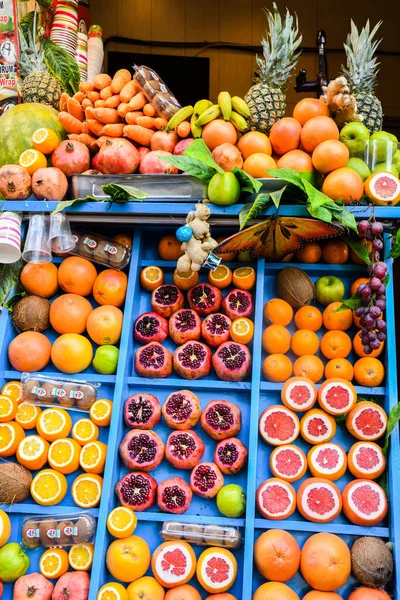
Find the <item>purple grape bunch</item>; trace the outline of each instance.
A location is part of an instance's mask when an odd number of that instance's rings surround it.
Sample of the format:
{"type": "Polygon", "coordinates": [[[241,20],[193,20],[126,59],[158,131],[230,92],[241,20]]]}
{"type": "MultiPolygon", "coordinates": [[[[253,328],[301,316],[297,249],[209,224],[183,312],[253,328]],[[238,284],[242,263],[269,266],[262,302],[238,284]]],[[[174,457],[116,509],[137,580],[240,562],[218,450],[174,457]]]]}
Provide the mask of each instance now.
{"type": "Polygon", "coordinates": [[[368,355],[379,349],[381,344],[386,340],[386,322],[381,318],[386,308],[386,290],[384,282],[388,267],[384,262],[380,260],[382,251],[384,246],[382,236],[384,228],[382,223],[374,220],[361,220],[358,224],[358,232],[360,237],[367,241],[372,242],[372,249],[370,255],[371,264],[368,266],[369,282],[366,284],[362,284],[358,287],[357,292],[361,297],[363,306],[357,308],[355,312],[356,316],[360,318],[360,322],[362,329],[359,335],[362,340],[364,353],[368,355]]]}

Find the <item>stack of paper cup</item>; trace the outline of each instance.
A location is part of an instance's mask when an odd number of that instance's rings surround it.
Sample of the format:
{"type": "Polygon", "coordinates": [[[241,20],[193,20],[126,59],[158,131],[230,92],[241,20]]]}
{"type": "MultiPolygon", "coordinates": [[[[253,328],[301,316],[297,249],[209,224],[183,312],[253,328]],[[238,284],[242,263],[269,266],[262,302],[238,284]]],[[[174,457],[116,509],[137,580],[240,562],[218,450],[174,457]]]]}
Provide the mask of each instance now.
{"type": "Polygon", "coordinates": [[[50,39],[61,47],[70,54],[74,59],[77,49],[78,27],[78,0],[59,0],[57,4],[50,36],[50,39]]]}
{"type": "Polygon", "coordinates": [[[3,212],[0,217],[0,263],[7,264],[17,262],[21,257],[21,217],[19,214],[12,212],[3,212]]]}
{"type": "Polygon", "coordinates": [[[88,77],[88,38],[87,34],[82,32],[78,32],[77,46],[76,57],[76,61],[78,65],[81,77],[81,81],[87,81],[88,77]]]}

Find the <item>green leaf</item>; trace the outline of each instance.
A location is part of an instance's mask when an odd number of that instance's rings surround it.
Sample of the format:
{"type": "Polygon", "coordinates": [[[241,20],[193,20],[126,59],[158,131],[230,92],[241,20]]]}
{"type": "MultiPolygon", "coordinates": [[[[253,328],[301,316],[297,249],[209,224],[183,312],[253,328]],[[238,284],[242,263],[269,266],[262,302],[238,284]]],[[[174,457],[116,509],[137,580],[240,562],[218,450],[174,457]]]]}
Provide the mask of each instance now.
{"type": "Polygon", "coordinates": [[[271,192],[270,195],[272,201],[277,209],[279,208],[282,197],[287,187],[288,186],[284,186],[281,190],[278,190],[274,192],[271,192]]]}
{"type": "Polygon", "coordinates": [[[244,192],[250,193],[250,194],[259,192],[262,186],[262,183],[241,169],[235,167],[232,171],[235,175],[239,181],[241,187],[241,191],[244,192]]]}
{"type": "Polygon", "coordinates": [[[179,156],[163,156],[159,158],[164,161],[193,176],[208,183],[216,172],[214,168],[208,166],[201,161],[195,158],[190,157],[183,155],[179,156]]]}
{"type": "Polygon", "coordinates": [[[40,8],[44,9],[45,10],[50,8],[52,4],[53,0],[36,0],[36,1],[40,8]]]}
{"type": "Polygon", "coordinates": [[[73,205],[74,203],[79,202],[85,202],[89,200],[93,200],[97,201],[97,199],[89,196],[85,197],[87,198],[78,198],[59,202],[57,206],[51,214],[56,214],[73,205]]]}
{"type": "Polygon", "coordinates": [[[355,240],[353,237],[347,236],[343,238],[347,244],[357,255],[360,258],[368,265],[371,262],[369,256],[370,252],[368,248],[363,244],[359,241],[355,240]]]}
{"type": "Polygon", "coordinates": [[[356,293],[349,299],[342,300],[342,303],[335,312],[340,312],[344,310],[349,309],[354,310],[362,306],[362,299],[360,294],[356,293]]]}
{"type": "Polygon", "coordinates": [[[260,193],[262,194],[258,194],[253,203],[246,204],[241,210],[239,214],[239,218],[240,230],[244,229],[250,221],[256,217],[268,204],[270,201],[270,194],[260,193]]]}
{"type": "Polygon", "coordinates": [[[314,210],[326,204],[330,203],[334,204],[332,200],[327,196],[315,188],[312,184],[305,180],[304,181],[304,189],[308,196],[312,209],[314,210]]]}
{"type": "Polygon", "coordinates": [[[23,291],[18,285],[18,291],[15,290],[16,294],[15,292],[7,301],[4,305],[4,308],[8,310],[10,312],[12,312],[17,302],[28,295],[25,291],[23,291]]]}
{"type": "Polygon", "coordinates": [[[382,487],[388,500],[389,500],[389,496],[388,477],[387,470],[385,470],[381,476],[376,480],[378,484],[382,487]]]}
{"type": "Polygon", "coordinates": [[[314,208],[310,202],[307,202],[306,207],[307,211],[309,212],[312,217],[316,218],[325,222],[331,223],[332,221],[332,213],[326,208],[322,206],[321,206],[314,208]]]}
{"type": "Polygon", "coordinates": [[[390,279],[390,275],[391,274],[387,273],[384,278],[383,283],[384,286],[387,287],[389,283],[390,279]]]}
{"type": "Polygon", "coordinates": [[[390,436],[396,427],[400,419],[400,403],[397,403],[391,410],[388,416],[388,422],[385,437],[385,442],[382,450],[385,457],[388,453],[390,440],[390,436]]]}
{"type": "Polygon", "coordinates": [[[183,152],[184,156],[196,159],[202,162],[209,167],[220,173],[224,173],[225,172],[214,160],[211,152],[207,146],[202,138],[198,138],[183,152]]]}
{"type": "Polygon", "coordinates": [[[78,90],[80,79],[80,75],[78,66],[74,58],[63,49],[49,39],[44,39],[43,41],[44,61],[49,71],[59,80],[66,91],[71,94],[75,94],[78,90]]]}
{"type": "Polygon", "coordinates": [[[3,306],[11,291],[19,282],[20,273],[25,263],[21,258],[20,260],[14,263],[8,264],[0,264],[0,307],[3,306]]]}
{"type": "Polygon", "coordinates": [[[28,32],[32,31],[33,29],[35,11],[30,11],[30,12],[23,16],[19,22],[19,27],[25,39],[26,38],[27,40],[28,36],[28,32]]]}
{"type": "Polygon", "coordinates": [[[357,233],[357,224],[354,215],[347,209],[345,205],[342,205],[341,210],[336,216],[337,220],[343,225],[349,229],[357,233]]]}
{"type": "Polygon", "coordinates": [[[299,188],[303,191],[305,191],[304,182],[306,179],[301,176],[301,174],[291,169],[274,169],[266,171],[267,174],[285,181],[299,188]]]}
{"type": "Polygon", "coordinates": [[[129,186],[117,184],[108,184],[103,186],[102,185],[102,190],[111,197],[112,201],[118,201],[127,202],[133,199],[141,200],[147,198],[148,194],[144,192],[133,186],[129,186]]]}
{"type": "Polygon", "coordinates": [[[322,178],[320,174],[314,171],[312,172],[300,172],[300,176],[303,181],[306,181],[315,187],[315,188],[320,189],[322,182],[322,178]]]}
{"type": "Polygon", "coordinates": [[[400,257],[400,228],[399,228],[396,233],[395,239],[390,251],[389,256],[390,257],[394,259],[400,257]]]}

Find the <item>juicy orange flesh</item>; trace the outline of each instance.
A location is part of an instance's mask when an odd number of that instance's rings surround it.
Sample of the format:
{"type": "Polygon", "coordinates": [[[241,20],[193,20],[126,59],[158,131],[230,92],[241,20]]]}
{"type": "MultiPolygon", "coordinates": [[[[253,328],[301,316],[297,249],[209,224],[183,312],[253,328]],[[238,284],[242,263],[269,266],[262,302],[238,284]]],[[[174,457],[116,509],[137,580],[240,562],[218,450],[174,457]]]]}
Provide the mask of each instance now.
{"type": "Polygon", "coordinates": [[[44,430],[48,432],[53,432],[60,431],[64,425],[65,421],[63,415],[57,412],[53,411],[51,413],[47,413],[44,417],[41,423],[44,430]]]}
{"type": "Polygon", "coordinates": [[[17,413],[18,420],[22,422],[23,423],[28,423],[34,420],[37,416],[38,412],[36,407],[27,403],[25,403],[21,405],[20,406],[17,413]]]}
{"type": "Polygon", "coordinates": [[[63,441],[58,441],[52,446],[50,454],[51,454],[51,458],[55,463],[60,465],[65,464],[71,461],[74,453],[73,448],[69,442],[63,441]]]}
{"type": "Polygon", "coordinates": [[[21,447],[21,451],[20,451],[23,456],[27,458],[31,458],[40,455],[43,449],[43,447],[39,439],[35,437],[31,438],[31,439],[23,441],[21,447]]]}
{"type": "Polygon", "coordinates": [[[102,591],[99,597],[99,600],[120,600],[120,595],[115,592],[114,590],[108,589],[109,590],[105,589],[107,590],[102,591]]]}
{"type": "Polygon", "coordinates": [[[123,531],[129,527],[132,523],[132,516],[129,512],[122,509],[116,509],[112,514],[110,518],[111,523],[115,529],[123,531]]]}
{"type": "Polygon", "coordinates": [[[21,399],[22,393],[22,386],[20,382],[9,382],[2,388],[1,393],[2,395],[7,396],[13,397],[17,401],[21,399]]]}
{"type": "Polygon", "coordinates": [[[240,278],[247,277],[253,273],[254,271],[254,269],[250,267],[240,267],[242,268],[235,269],[235,276],[240,278]]]}
{"type": "Polygon", "coordinates": [[[238,334],[242,335],[246,333],[250,330],[249,324],[245,321],[241,319],[234,323],[234,331],[238,334]]]}
{"type": "Polygon", "coordinates": [[[0,396],[0,417],[6,417],[12,413],[14,405],[10,396],[0,396]]]}
{"type": "Polygon", "coordinates": [[[160,269],[156,267],[149,267],[145,270],[144,274],[144,278],[150,282],[154,282],[160,280],[162,275],[160,269]]]}
{"type": "Polygon", "coordinates": [[[42,562],[42,566],[46,574],[51,574],[55,573],[59,570],[61,566],[61,562],[59,556],[55,554],[49,554],[44,558],[42,562]]]}
{"type": "Polygon", "coordinates": [[[222,280],[226,278],[228,276],[229,272],[227,267],[223,265],[220,266],[219,265],[215,271],[214,271],[212,275],[213,279],[218,280],[222,280]]]}
{"type": "Polygon", "coordinates": [[[47,500],[56,497],[60,490],[59,482],[53,474],[48,473],[40,476],[35,482],[34,489],[38,497],[47,500]]]}
{"type": "Polygon", "coordinates": [[[38,156],[34,150],[27,150],[22,153],[20,160],[20,163],[25,166],[29,166],[33,164],[38,156]]]}
{"type": "Polygon", "coordinates": [[[84,446],[82,450],[81,461],[83,465],[88,466],[93,466],[97,465],[101,458],[101,453],[99,447],[95,444],[88,446],[84,446]]]}
{"type": "Polygon", "coordinates": [[[0,425],[0,449],[4,450],[10,446],[13,442],[15,437],[13,429],[5,424],[6,425],[0,425]]]}
{"type": "Polygon", "coordinates": [[[33,139],[32,137],[33,142],[37,143],[41,143],[46,140],[49,136],[49,134],[46,128],[40,128],[34,132],[33,139]]]}
{"type": "Polygon", "coordinates": [[[71,563],[75,566],[84,567],[89,565],[92,561],[93,555],[86,546],[81,545],[76,547],[72,547],[70,551],[70,559],[71,563]]]}
{"type": "Polygon", "coordinates": [[[75,487],[75,495],[78,500],[82,503],[86,504],[90,504],[96,501],[99,496],[100,492],[97,482],[88,480],[79,481],[75,487]]]}
{"type": "Polygon", "coordinates": [[[109,414],[110,410],[110,406],[105,402],[99,400],[95,402],[94,406],[92,408],[92,413],[97,419],[101,419],[105,417],[109,414]]]}

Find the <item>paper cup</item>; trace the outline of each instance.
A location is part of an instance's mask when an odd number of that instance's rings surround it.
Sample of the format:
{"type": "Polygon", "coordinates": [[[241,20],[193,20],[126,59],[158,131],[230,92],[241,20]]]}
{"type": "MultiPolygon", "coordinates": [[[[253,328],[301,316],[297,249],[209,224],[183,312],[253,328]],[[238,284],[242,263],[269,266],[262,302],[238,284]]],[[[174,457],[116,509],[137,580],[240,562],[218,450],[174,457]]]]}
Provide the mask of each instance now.
{"type": "Polygon", "coordinates": [[[19,214],[11,212],[4,212],[0,217],[0,263],[7,264],[17,262],[21,257],[21,217],[19,214]]]}

